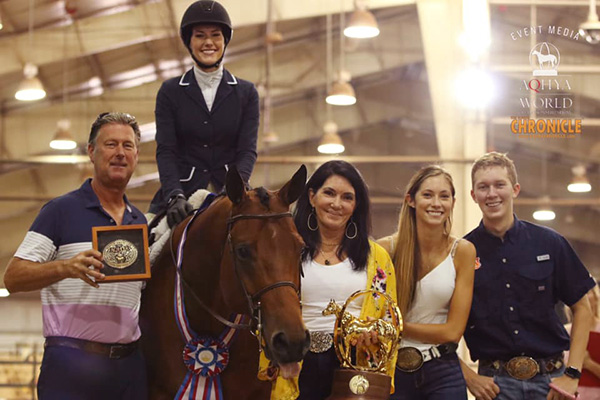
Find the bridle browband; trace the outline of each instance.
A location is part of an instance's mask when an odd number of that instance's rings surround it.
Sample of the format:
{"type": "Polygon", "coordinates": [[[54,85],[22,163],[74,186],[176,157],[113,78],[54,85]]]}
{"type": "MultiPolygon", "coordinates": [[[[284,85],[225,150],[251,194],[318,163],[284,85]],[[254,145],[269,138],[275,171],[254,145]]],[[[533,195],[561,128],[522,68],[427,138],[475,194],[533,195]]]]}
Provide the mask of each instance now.
{"type": "MultiPolygon", "coordinates": [[[[248,330],[258,339],[260,352],[262,345],[262,329],[261,306],[260,299],[265,293],[278,288],[287,286],[292,287],[300,300],[300,290],[294,282],[290,281],[280,281],[266,286],[253,294],[249,294],[246,286],[240,276],[237,256],[236,257],[231,238],[231,231],[235,223],[240,220],[257,219],[275,219],[292,217],[291,212],[287,212],[270,214],[242,214],[231,216],[227,221],[227,241],[237,279],[241,286],[247,301],[250,318],[248,323],[237,324],[230,321],[221,316],[202,301],[191,286],[184,278],[183,273],[181,275],[181,281],[187,290],[198,304],[215,319],[221,323],[233,329],[241,329],[248,330]]],[[[199,213],[196,213],[189,222],[189,227],[199,213]]],[[[174,248],[170,245],[172,253],[174,248]]]]}

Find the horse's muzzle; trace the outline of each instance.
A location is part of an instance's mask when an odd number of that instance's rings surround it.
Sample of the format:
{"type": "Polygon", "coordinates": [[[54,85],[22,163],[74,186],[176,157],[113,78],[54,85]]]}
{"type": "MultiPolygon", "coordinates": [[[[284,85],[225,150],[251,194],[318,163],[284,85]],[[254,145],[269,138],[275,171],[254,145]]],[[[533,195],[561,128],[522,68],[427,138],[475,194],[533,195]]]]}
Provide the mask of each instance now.
{"type": "Polygon", "coordinates": [[[274,333],[269,341],[271,353],[274,360],[281,364],[296,362],[301,361],[308,350],[310,345],[310,338],[309,331],[305,329],[304,335],[297,338],[291,338],[283,331],[279,331],[274,333]]]}

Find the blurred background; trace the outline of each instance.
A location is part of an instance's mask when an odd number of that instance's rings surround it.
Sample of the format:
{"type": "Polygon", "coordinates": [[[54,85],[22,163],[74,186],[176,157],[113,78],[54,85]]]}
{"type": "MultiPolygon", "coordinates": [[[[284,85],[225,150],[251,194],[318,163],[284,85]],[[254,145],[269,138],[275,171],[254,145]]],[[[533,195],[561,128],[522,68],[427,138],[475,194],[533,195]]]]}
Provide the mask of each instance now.
{"type": "MultiPolygon", "coordinates": [[[[569,240],[593,275],[600,278],[600,169],[600,29],[594,0],[222,0],[234,24],[234,36],[226,51],[225,66],[235,75],[255,83],[261,98],[261,125],[259,135],[259,156],[250,184],[277,190],[303,162],[311,172],[328,159],[341,158],[356,164],[370,187],[374,238],[394,232],[405,184],[418,167],[432,163],[444,164],[452,173],[457,187],[454,234],[463,235],[480,223],[480,211],[470,198],[470,164],[489,149],[507,153],[516,163],[522,190],[515,207],[519,218],[534,221],[534,211],[548,211],[537,221],[558,231],[569,240]],[[532,120],[540,129],[545,119],[562,121],[567,134],[534,134],[518,131],[518,117],[532,120]],[[533,52],[556,58],[553,64],[533,52]]],[[[124,111],[136,116],[143,129],[140,162],[127,191],[130,200],[144,212],[159,185],[155,157],[154,101],[162,81],[182,74],[193,64],[179,37],[179,21],[190,0],[0,0],[0,277],[41,206],[50,199],[77,188],[92,172],[85,151],[90,125],[101,111],[124,111]]],[[[0,339],[0,398],[32,398],[42,336],[39,293],[8,295],[0,283],[0,339]]]]}

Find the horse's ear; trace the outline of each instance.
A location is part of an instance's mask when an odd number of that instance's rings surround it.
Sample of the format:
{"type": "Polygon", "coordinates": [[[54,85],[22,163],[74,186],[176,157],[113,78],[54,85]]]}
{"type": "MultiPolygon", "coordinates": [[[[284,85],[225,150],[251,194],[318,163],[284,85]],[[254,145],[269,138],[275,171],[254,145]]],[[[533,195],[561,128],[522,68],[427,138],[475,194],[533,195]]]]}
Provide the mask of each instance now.
{"type": "Polygon", "coordinates": [[[306,182],[307,174],[307,170],[304,164],[300,166],[300,167],[289,181],[279,190],[278,195],[281,200],[288,205],[289,205],[296,201],[304,189],[306,182]]]}
{"type": "Polygon", "coordinates": [[[225,188],[228,198],[232,201],[232,203],[237,205],[243,200],[246,195],[245,186],[243,180],[235,166],[231,166],[228,170],[226,177],[225,188]]]}

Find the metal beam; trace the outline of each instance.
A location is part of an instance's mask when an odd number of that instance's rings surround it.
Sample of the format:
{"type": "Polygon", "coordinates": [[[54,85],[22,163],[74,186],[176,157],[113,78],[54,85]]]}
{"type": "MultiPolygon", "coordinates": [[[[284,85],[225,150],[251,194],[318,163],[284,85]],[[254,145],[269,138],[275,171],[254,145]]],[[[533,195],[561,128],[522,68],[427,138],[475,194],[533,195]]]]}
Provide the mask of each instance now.
{"type": "MultiPolygon", "coordinates": [[[[554,207],[592,206],[600,206],[600,198],[581,199],[563,198],[546,201],[539,198],[518,198],[514,200],[516,205],[530,206],[535,205],[548,205],[554,207]]],[[[40,202],[46,202],[55,198],[60,195],[38,194],[23,194],[21,195],[0,195],[0,202],[15,201],[23,202],[27,201],[40,202]]],[[[403,198],[394,196],[370,196],[371,204],[382,205],[398,205],[403,202],[403,198]]],[[[139,195],[133,194],[127,196],[129,201],[134,202],[150,202],[154,195],[139,195]]]]}

